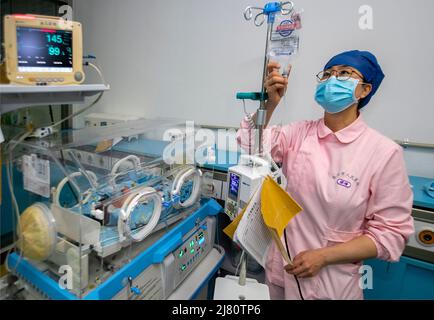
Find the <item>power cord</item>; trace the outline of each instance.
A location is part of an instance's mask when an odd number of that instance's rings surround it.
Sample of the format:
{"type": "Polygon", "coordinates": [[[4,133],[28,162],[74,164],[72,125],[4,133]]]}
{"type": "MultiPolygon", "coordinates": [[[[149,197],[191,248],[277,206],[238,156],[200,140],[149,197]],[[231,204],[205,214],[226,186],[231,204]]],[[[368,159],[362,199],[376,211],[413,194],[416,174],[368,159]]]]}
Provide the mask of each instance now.
{"type": "MultiPolygon", "coordinates": [[[[72,187],[70,182],[68,180],[67,184],[69,191],[73,194],[74,198],[77,203],[79,202],[79,199],[77,195],[75,190],[72,187]]],[[[49,105],[49,111],[51,123],[53,126],[55,122],[54,118],[54,115],[52,105],[49,105]]],[[[62,162],[63,163],[65,162],[63,150],[60,150],[60,154],[62,162]]]]}
{"type": "Polygon", "coordinates": [[[98,74],[103,84],[106,85],[105,79],[100,69],[100,68],[97,67],[97,65],[87,61],[86,61],[82,64],[85,66],[89,66],[93,68],[98,74]]]}
{"type": "MultiPolygon", "coordinates": [[[[8,256],[14,247],[20,242],[22,248],[23,239],[21,231],[22,231],[22,227],[20,217],[20,212],[17,200],[15,194],[14,190],[13,175],[13,169],[12,165],[13,159],[12,153],[16,146],[23,142],[31,133],[27,131],[13,138],[6,146],[7,154],[8,161],[6,165],[7,180],[12,202],[13,211],[17,220],[16,229],[17,238],[14,244],[15,245],[8,250],[8,256]]],[[[12,272],[16,270],[21,261],[23,257],[23,251],[19,249],[19,258],[16,264],[13,268],[8,268],[9,271],[12,272]]]]}
{"type": "MultiPolygon", "coordinates": [[[[85,112],[95,105],[102,98],[104,91],[101,91],[95,100],[89,105],[76,112],[71,114],[55,123],[52,123],[50,126],[42,127],[36,129],[29,135],[32,137],[42,138],[47,136],[55,132],[56,130],[55,128],[60,125],[64,122],[81,114],[85,112]]],[[[85,62],[84,65],[89,66],[95,69],[99,76],[103,84],[105,85],[105,80],[101,71],[95,64],[89,62],[85,62]]]]}
{"type": "MultiPolygon", "coordinates": [[[[305,300],[302,293],[298,278],[296,275],[294,275],[297,285],[300,297],[301,297],[301,300],[305,300]]],[[[291,255],[290,255],[287,243],[287,239],[286,230],[284,230],[285,245],[287,253],[289,258],[291,259],[291,255]]]]}

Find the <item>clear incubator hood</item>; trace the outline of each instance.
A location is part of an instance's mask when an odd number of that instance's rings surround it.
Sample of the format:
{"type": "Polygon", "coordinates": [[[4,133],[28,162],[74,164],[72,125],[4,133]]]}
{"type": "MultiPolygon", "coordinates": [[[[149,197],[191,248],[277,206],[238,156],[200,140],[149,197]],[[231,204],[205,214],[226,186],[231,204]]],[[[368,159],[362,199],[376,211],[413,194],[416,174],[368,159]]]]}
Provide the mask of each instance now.
{"type": "MultiPolygon", "coordinates": [[[[82,297],[99,285],[150,245],[153,234],[162,229],[169,229],[179,221],[187,217],[198,208],[201,195],[202,173],[195,165],[194,154],[197,147],[194,142],[194,128],[186,128],[185,121],[169,119],[145,119],[104,127],[87,127],[82,129],[60,131],[42,139],[15,137],[6,151],[7,174],[9,188],[13,191],[9,213],[14,216],[16,228],[17,265],[22,259],[30,263],[78,298],[82,297]]],[[[9,263],[9,269],[14,270],[14,263],[9,263]]],[[[9,201],[5,199],[5,207],[9,201]]]]}

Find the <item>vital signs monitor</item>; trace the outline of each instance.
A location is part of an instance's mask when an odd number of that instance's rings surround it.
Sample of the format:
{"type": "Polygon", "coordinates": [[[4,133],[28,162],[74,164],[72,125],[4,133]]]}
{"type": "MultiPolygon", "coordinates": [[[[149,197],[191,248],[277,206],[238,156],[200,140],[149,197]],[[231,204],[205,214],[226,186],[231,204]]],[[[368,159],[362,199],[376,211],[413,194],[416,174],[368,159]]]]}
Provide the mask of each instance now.
{"type": "Polygon", "coordinates": [[[5,73],[9,83],[32,85],[57,85],[78,84],[84,81],[85,76],[83,72],[82,33],[81,23],[69,21],[62,18],[27,14],[5,15],[4,22],[5,73]]]}

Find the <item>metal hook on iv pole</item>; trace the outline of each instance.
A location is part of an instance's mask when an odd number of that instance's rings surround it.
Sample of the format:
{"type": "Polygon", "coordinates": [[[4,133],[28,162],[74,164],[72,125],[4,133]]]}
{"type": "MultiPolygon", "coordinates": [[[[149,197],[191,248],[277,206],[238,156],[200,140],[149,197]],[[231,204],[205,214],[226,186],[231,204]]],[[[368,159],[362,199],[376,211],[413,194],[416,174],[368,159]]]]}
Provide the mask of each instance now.
{"type": "Polygon", "coordinates": [[[265,15],[269,15],[271,12],[275,12],[279,10],[273,10],[270,5],[272,5],[275,7],[280,7],[280,11],[282,15],[286,15],[290,14],[293,10],[294,9],[294,5],[292,1],[285,1],[287,2],[282,2],[278,3],[278,2],[268,4],[263,8],[250,6],[246,7],[243,14],[246,21],[247,20],[248,21],[252,19],[253,15],[253,10],[260,11],[255,17],[254,19],[254,23],[256,27],[262,26],[265,20],[265,15]],[[258,20],[261,16],[262,20],[258,20]]]}
{"type": "Polygon", "coordinates": [[[244,11],[243,15],[244,15],[245,20],[249,21],[250,20],[251,20],[253,16],[253,12],[251,11],[256,10],[261,12],[257,15],[257,16],[263,13],[263,8],[258,7],[248,6],[244,11]]]}
{"type": "Polygon", "coordinates": [[[294,3],[292,1],[289,1],[285,2],[281,2],[281,12],[283,15],[287,15],[291,13],[293,11],[294,7],[294,3]],[[285,6],[290,6],[287,8],[285,8],[285,6]]]}
{"type": "Polygon", "coordinates": [[[246,21],[252,20],[253,14],[252,10],[256,10],[261,11],[255,16],[254,21],[255,26],[259,27],[260,26],[264,23],[265,19],[264,17],[263,8],[255,7],[248,6],[245,10],[243,14],[246,21]],[[261,16],[262,20],[258,20],[261,16]]]}

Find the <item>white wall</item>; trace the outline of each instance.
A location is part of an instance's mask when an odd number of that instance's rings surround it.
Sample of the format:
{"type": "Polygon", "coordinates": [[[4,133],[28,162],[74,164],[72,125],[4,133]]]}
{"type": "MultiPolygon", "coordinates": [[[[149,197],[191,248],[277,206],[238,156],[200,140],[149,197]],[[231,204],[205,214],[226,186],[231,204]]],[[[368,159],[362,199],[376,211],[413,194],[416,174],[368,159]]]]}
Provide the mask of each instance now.
{"type": "MultiPolygon", "coordinates": [[[[267,1],[243,0],[182,0],[149,1],[135,0],[74,0],[74,19],[82,21],[84,30],[85,52],[95,54],[112,89],[104,97],[97,110],[108,112],[125,113],[147,117],[178,117],[195,120],[199,124],[237,126],[243,114],[242,104],[234,99],[236,91],[258,91],[260,87],[266,27],[258,28],[243,19],[242,12],[247,5],[262,5],[267,1]]],[[[432,37],[434,4],[433,0],[415,0],[410,2],[402,0],[295,0],[297,7],[304,9],[301,51],[294,61],[287,96],[273,118],[273,123],[285,123],[302,119],[315,119],[322,115],[321,109],[314,103],[315,75],[332,55],[345,50],[354,49],[369,50],[376,54],[386,76],[381,88],[363,113],[368,124],[393,139],[434,143],[434,111],[432,97],[434,82],[434,42],[432,37]],[[359,7],[364,4],[372,5],[374,15],[374,31],[363,31],[358,28],[359,7]]],[[[410,174],[434,177],[434,152],[406,149],[406,160],[410,174]]],[[[248,102],[248,109],[253,111],[258,105],[248,102]]]]}

